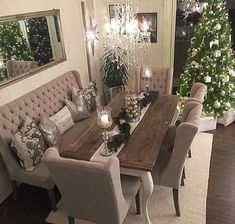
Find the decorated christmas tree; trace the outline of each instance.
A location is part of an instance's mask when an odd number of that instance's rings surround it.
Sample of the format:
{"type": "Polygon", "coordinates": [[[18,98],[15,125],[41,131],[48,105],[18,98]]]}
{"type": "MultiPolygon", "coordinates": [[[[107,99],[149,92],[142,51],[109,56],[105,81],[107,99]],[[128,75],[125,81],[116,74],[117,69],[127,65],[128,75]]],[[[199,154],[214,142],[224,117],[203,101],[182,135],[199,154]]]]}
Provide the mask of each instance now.
{"type": "Polygon", "coordinates": [[[40,66],[48,63],[52,61],[53,59],[53,55],[52,50],[49,33],[46,17],[42,17],[38,18],[28,19],[26,24],[28,31],[28,36],[31,49],[32,49],[35,61],[37,61],[40,66]]]}
{"type": "Polygon", "coordinates": [[[11,22],[3,23],[0,24],[0,58],[1,62],[0,75],[0,81],[4,80],[5,79],[7,75],[6,66],[6,62],[13,59],[16,60],[33,60],[32,52],[31,51],[27,42],[22,33],[19,22],[15,21],[11,22]]]}
{"type": "Polygon", "coordinates": [[[230,81],[230,77],[235,75],[234,68],[235,70],[234,56],[231,47],[231,28],[228,19],[228,15],[226,9],[226,3],[222,0],[209,0],[208,5],[204,11],[202,18],[195,28],[191,41],[191,46],[188,52],[188,58],[183,73],[180,78],[180,95],[183,97],[188,97],[193,83],[198,82],[206,84],[208,88],[207,95],[204,104],[204,112],[208,115],[212,115],[216,117],[220,117],[231,107],[231,103],[234,101],[235,95],[235,91],[233,85],[230,81]]]}

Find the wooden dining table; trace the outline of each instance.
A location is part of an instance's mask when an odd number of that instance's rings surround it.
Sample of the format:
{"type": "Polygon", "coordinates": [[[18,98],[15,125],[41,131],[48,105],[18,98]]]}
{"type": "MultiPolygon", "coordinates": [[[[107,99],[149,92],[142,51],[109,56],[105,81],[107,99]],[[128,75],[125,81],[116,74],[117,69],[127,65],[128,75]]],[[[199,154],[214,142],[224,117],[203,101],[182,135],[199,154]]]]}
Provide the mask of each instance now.
{"type": "MultiPolygon", "coordinates": [[[[121,173],[124,174],[138,177],[141,179],[142,197],[141,205],[142,204],[143,223],[151,224],[148,211],[148,203],[154,187],[151,172],[157,160],[160,149],[172,120],[178,104],[178,97],[174,95],[162,95],[154,102],[150,106],[142,119],[131,135],[128,141],[117,155],[120,161],[121,173]]],[[[90,161],[103,142],[101,135],[102,131],[96,123],[96,114],[93,115],[94,122],[84,132],[82,136],[79,136],[75,144],[67,149],[60,152],[61,157],[90,161]]],[[[122,91],[117,95],[109,105],[112,109],[112,117],[116,117],[118,115],[125,103],[126,92],[122,91]]]]}

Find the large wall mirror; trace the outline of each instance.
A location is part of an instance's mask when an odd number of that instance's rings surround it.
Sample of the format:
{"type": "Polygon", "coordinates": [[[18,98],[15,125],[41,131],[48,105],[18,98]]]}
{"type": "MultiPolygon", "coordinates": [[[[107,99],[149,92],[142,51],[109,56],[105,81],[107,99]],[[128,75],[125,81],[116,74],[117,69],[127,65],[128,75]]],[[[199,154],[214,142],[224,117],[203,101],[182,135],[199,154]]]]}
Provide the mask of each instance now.
{"type": "Polygon", "coordinates": [[[0,88],[33,74],[66,60],[60,20],[60,11],[58,9],[54,10],[9,16],[0,17],[0,88]]]}

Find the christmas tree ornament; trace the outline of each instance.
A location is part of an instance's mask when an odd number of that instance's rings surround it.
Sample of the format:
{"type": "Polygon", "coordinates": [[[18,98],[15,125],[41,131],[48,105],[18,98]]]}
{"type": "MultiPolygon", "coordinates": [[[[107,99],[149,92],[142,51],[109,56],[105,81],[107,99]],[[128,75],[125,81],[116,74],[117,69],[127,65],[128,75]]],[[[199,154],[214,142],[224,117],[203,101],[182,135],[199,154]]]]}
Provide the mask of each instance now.
{"type": "Polygon", "coordinates": [[[209,92],[211,93],[214,92],[214,88],[209,88],[208,91],[209,92]]]}
{"type": "Polygon", "coordinates": [[[217,46],[219,45],[219,40],[213,40],[215,41],[211,41],[210,43],[210,47],[211,49],[214,45],[217,46]]]}
{"type": "Polygon", "coordinates": [[[235,71],[231,69],[229,69],[229,74],[232,78],[233,77],[235,76],[235,71]]]}
{"type": "Polygon", "coordinates": [[[221,57],[221,51],[220,50],[216,50],[215,53],[215,57],[221,57]]]}
{"type": "Polygon", "coordinates": [[[211,77],[207,75],[208,76],[206,76],[204,81],[206,82],[204,83],[210,83],[211,81],[211,77]]]}
{"type": "Polygon", "coordinates": [[[214,106],[217,110],[218,109],[221,107],[221,103],[218,101],[217,100],[214,104],[214,106]]]}
{"type": "Polygon", "coordinates": [[[232,107],[230,106],[232,105],[228,102],[224,105],[228,108],[232,107]]]}
{"type": "Polygon", "coordinates": [[[221,25],[219,23],[215,26],[215,30],[219,31],[221,29],[221,25]]]}
{"type": "Polygon", "coordinates": [[[230,78],[228,75],[223,79],[224,84],[225,83],[229,82],[230,78]]]}
{"type": "Polygon", "coordinates": [[[221,91],[221,95],[224,96],[225,96],[226,92],[225,91],[221,91]]]}
{"type": "Polygon", "coordinates": [[[234,99],[235,99],[235,92],[233,92],[229,95],[234,99]]]}

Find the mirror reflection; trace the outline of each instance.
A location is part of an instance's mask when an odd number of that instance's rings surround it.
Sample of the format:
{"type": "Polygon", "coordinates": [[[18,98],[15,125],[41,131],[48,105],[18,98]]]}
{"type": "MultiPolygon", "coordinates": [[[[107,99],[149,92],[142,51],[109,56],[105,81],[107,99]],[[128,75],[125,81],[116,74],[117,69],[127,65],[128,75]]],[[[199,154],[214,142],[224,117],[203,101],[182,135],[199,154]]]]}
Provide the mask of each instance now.
{"type": "Polygon", "coordinates": [[[19,15],[15,17],[20,19],[3,21],[4,19],[0,21],[0,83],[3,83],[12,79],[15,79],[38,69],[38,68],[65,58],[64,50],[61,35],[60,23],[59,19],[58,10],[52,10],[52,15],[41,16],[26,18],[21,18],[25,15],[19,15]]]}

